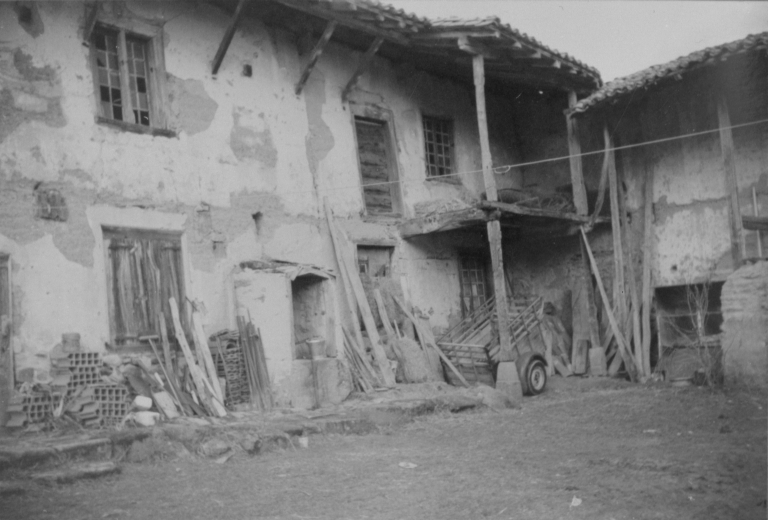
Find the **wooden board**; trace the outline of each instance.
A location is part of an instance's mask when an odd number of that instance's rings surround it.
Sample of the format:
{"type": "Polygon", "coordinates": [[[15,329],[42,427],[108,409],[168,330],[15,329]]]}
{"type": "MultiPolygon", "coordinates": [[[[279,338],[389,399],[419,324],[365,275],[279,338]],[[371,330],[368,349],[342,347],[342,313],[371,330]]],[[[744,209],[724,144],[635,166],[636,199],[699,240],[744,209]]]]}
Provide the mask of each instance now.
{"type": "Polygon", "coordinates": [[[610,305],[607,294],[603,285],[601,276],[597,265],[588,242],[586,234],[582,227],[581,233],[597,284],[601,296],[603,300],[604,310],[608,318],[620,351],[623,357],[632,381],[636,381],[633,359],[615,317],[610,305]]]}
{"type": "Polygon", "coordinates": [[[213,361],[204,330],[201,321],[199,313],[195,310],[192,314],[193,327],[196,346],[203,361],[202,366],[204,367],[208,377],[207,378],[211,384],[219,401],[224,402],[224,395],[219,382],[216,367],[213,361]]]}
{"type": "Polygon", "coordinates": [[[717,100],[717,106],[721,151],[722,160],[729,197],[729,219],[731,231],[731,247],[734,266],[734,270],[739,268],[746,254],[742,218],[739,199],[739,188],[734,156],[734,146],[729,112],[726,98],[721,93],[717,100]]]}
{"type": "Polygon", "coordinates": [[[653,236],[653,203],[654,181],[654,169],[649,169],[646,174],[644,190],[644,237],[642,246],[643,250],[642,281],[642,343],[644,370],[646,374],[651,374],[650,358],[651,336],[651,325],[650,321],[652,294],[651,262],[654,249],[653,236]]]}
{"type": "MultiPolygon", "coordinates": [[[[384,385],[388,387],[395,387],[395,377],[381,342],[369,304],[361,281],[357,272],[352,249],[344,232],[339,228],[331,216],[329,216],[329,224],[341,270],[346,272],[346,277],[356,301],[372,346],[372,350],[377,367],[381,373],[384,385]]],[[[326,211],[331,212],[327,206],[326,211]]]]}
{"type": "Polygon", "coordinates": [[[210,396],[206,383],[205,377],[197,363],[187,342],[180,320],[178,308],[175,298],[171,297],[169,302],[177,340],[187,362],[188,368],[199,397],[203,403],[208,412],[221,417],[226,416],[226,411],[221,403],[211,395],[210,396]]]}

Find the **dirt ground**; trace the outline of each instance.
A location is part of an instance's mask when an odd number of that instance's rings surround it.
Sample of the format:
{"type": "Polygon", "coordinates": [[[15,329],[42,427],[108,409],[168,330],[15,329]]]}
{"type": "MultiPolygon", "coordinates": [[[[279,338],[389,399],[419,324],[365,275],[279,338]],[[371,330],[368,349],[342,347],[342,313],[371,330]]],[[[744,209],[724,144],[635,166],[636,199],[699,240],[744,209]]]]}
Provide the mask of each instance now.
{"type": "Polygon", "coordinates": [[[238,456],[222,464],[192,456],[141,464],[125,463],[119,476],[55,487],[32,486],[25,495],[0,498],[0,519],[249,519],[253,518],[308,519],[641,519],[766,519],[766,396],[747,392],[714,392],[696,387],[601,385],[555,380],[544,395],[524,400],[521,409],[491,410],[424,416],[406,424],[382,425],[378,434],[310,436],[308,449],[288,448],[252,457],[238,456]]]}

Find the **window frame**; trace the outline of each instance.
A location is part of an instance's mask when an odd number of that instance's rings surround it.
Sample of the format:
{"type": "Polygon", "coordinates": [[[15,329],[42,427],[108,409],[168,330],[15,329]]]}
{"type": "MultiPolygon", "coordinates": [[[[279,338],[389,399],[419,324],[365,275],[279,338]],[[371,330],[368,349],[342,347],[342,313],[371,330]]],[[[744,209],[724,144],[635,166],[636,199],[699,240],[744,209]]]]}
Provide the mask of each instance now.
{"type": "Polygon", "coordinates": [[[169,101],[166,94],[163,29],[159,27],[135,20],[115,19],[101,11],[93,25],[84,37],[90,49],[89,62],[92,78],[96,119],[96,123],[119,127],[132,132],[172,137],[177,135],[168,128],[167,106],[169,101]],[[102,30],[117,33],[117,46],[121,97],[123,105],[123,120],[114,119],[111,115],[103,113],[100,95],[100,86],[97,59],[97,51],[93,37],[102,30]],[[130,78],[127,62],[127,41],[132,38],[143,41],[146,54],[147,76],[147,91],[149,102],[149,114],[150,122],[148,126],[133,122],[132,104],[130,86],[130,78]],[[127,120],[126,114],[131,114],[127,120]]]}
{"type": "Polygon", "coordinates": [[[401,175],[398,160],[398,147],[394,124],[394,114],[389,110],[378,106],[350,103],[350,111],[355,155],[357,160],[361,199],[364,213],[367,217],[378,218],[399,217],[404,215],[404,209],[400,179],[401,175]],[[389,179],[391,186],[390,192],[392,207],[392,211],[388,213],[371,213],[366,206],[362,172],[356,123],[357,119],[369,120],[382,123],[387,127],[385,131],[389,141],[386,143],[389,179]]]}
{"type": "MultiPolygon", "coordinates": [[[[473,263],[481,269],[482,273],[482,281],[484,289],[485,297],[484,301],[478,301],[476,305],[481,305],[494,296],[494,290],[491,273],[489,257],[485,253],[471,250],[460,250],[457,256],[460,305],[462,318],[465,318],[476,310],[473,295],[468,295],[470,304],[468,309],[465,308],[465,294],[464,271],[469,271],[474,269],[467,264],[473,263]]],[[[472,284],[472,280],[470,280],[470,287],[472,284]]]]}
{"type": "MultiPolygon", "coordinates": [[[[455,149],[456,145],[455,134],[455,123],[453,118],[421,113],[422,122],[421,126],[425,169],[426,179],[441,179],[445,180],[453,178],[456,171],[456,158],[455,149]],[[426,126],[427,121],[431,121],[437,123],[445,123],[449,125],[449,130],[448,135],[450,140],[447,158],[450,162],[449,172],[432,174],[432,168],[446,168],[435,164],[431,164],[429,158],[430,153],[427,148],[430,143],[426,126]]],[[[447,157],[443,153],[440,157],[447,157]]],[[[433,153],[436,157],[438,153],[433,153]]]]}

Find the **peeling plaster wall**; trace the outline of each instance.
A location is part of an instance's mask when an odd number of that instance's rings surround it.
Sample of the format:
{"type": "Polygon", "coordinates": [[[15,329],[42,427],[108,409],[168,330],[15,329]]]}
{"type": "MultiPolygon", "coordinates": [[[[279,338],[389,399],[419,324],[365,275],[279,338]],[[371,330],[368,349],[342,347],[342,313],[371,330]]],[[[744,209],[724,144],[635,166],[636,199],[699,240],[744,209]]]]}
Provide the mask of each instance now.
{"type": "MultiPolygon", "coordinates": [[[[110,337],[102,225],[181,232],[186,293],[201,304],[206,332],[235,327],[233,272],[242,260],[273,259],[337,268],[322,209],[325,197],[353,242],[394,244],[393,269],[413,303],[430,315],[432,325],[441,330],[454,322],[459,314],[458,251],[465,247],[487,250],[485,235],[440,237],[404,242],[399,238],[394,221],[360,217],[363,209],[352,114],[340,94],[353,72],[361,54],[330,41],[300,97],[293,90],[307,56],[299,55],[294,35],[247,18],[240,24],[217,76],[212,78],[209,64],[231,15],[205,2],[98,2],[110,18],[158,26],[164,46],[167,136],[137,133],[95,121],[97,110],[88,46],[81,41],[86,12],[84,2],[32,3],[32,18],[19,23],[20,4],[0,3],[0,249],[11,256],[14,301],[13,342],[18,367],[47,368],[47,353],[65,332],[80,332],[84,349],[101,351],[110,337]],[[57,188],[67,203],[68,220],[57,222],[35,218],[36,188],[57,188]],[[250,77],[242,73],[246,64],[253,70],[250,77]]],[[[413,206],[425,200],[480,198],[483,188],[473,86],[455,83],[376,57],[352,94],[353,102],[372,105],[392,112],[397,167],[402,184],[404,216],[413,216],[413,206]],[[421,118],[425,114],[454,120],[456,171],[467,173],[458,180],[426,179],[421,118]]],[[[491,146],[495,166],[513,163],[547,151],[532,148],[530,121],[542,119],[542,112],[521,110],[520,105],[488,93],[491,146]]],[[[269,354],[281,380],[290,377],[282,352],[292,348],[277,336],[269,354]]],[[[514,170],[496,177],[500,187],[521,187],[524,172],[514,170]]],[[[565,123],[560,112],[554,116],[563,133],[552,142],[564,139],[565,123]]],[[[347,305],[339,291],[334,301],[347,305]]]]}
{"type": "Polygon", "coordinates": [[[724,356],[726,383],[730,385],[740,385],[757,388],[765,391],[768,387],[768,262],[762,261],[752,265],[743,266],[728,277],[723,287],[721,299],[723,319],[722,345],[724,356]]]}
{"type": "MultiPolygon", "coordinates": [[[[661,286],[688,284],[711,280],[722,281],[734,270],[731,253],[728,192],[721,153],[719,133],[708,134],[622,151],[617,159],[627,190],[627,205],[634,233],[634,242],[639,248],[642,243],[643,193],[646,175],[654,174],[654,285],[661,286]]],[[[715,70],[692,74],[683,81],[656,90],[641,102],[627,110],[617,132],[622,144],[633,143],[714,129],[718,126],[716,110],[710,90],[713,76],[729,76],[732,83],[727,98],[732,125],[768,118],[768,99],[764,87],[768,79],[768,60],[763,57],[733,59],[715,70]]],[[[752,188],[756,188],[759,214],[768,215],[768,124],[733,129],[734,155],[742,214],[753,215],[752,188]]],[[[747,257],[757,257],[756,232],[745,231],[747,257]]]]}

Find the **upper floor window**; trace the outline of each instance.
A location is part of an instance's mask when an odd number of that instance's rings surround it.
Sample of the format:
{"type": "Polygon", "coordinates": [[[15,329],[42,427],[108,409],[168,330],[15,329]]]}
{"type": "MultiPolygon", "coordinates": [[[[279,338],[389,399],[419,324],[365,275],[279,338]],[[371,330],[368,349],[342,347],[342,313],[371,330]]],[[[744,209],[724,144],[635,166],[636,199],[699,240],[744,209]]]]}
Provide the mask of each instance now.
{"type": "Polygon", "coordinates": [[[454,173],[453,151],[454,147],[453,124],[452,120],[427,116],[422,116],[425,148],[426,171],[428,177],[432,177],[448,175],[454,173]]]}
{"type": "Polygon", "coordinates": [[[162,56],[161,30],[152,28],[140,33],[109,25],[96,24],[90,36],[91,62],[95,92],[98,104],[98,118],[100,122],[117,123],[131,129],[144,132],[152,132],[165,127],[165,122],[162,91],[163,87],[164,66],[162,56]]]}

